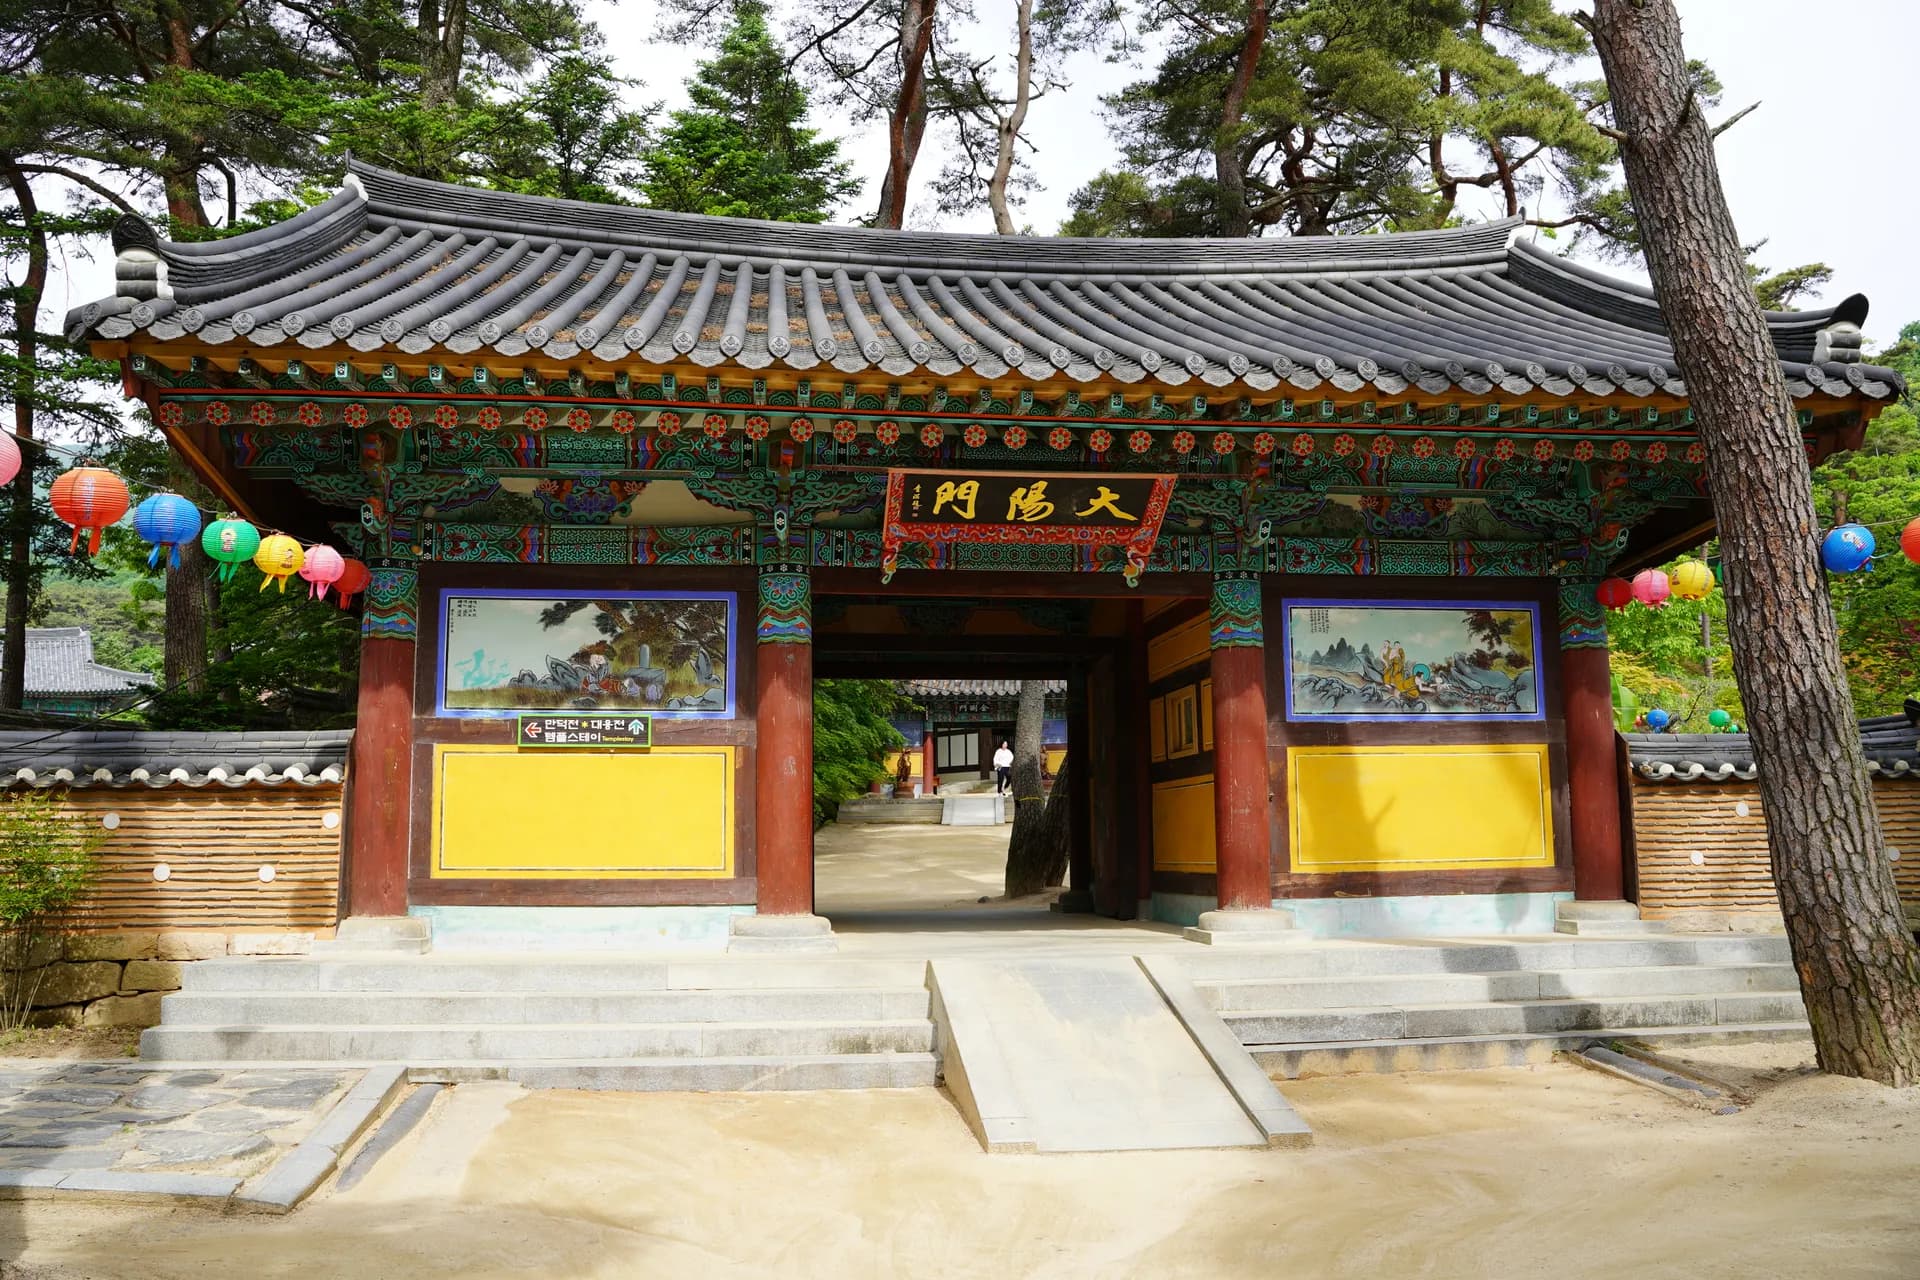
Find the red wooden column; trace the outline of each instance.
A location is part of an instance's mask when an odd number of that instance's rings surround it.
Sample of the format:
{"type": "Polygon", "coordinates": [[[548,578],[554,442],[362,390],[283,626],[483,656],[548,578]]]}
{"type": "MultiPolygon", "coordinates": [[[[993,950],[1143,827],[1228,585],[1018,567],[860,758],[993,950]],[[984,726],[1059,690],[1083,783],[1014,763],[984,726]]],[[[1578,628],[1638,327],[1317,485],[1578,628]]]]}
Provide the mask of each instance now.
{"type": "Polygon", "coordinates": [[[757,652],[756,845],[759,914],[766,916],[807,916],[813,911],[812,670],[810,579],[805,566],[764,566],[759,575],[758,648],[757,652]]]}
{"type": "Polygon", "coordinates": [[[1087,671],[1077,668],[1070,674],[1068,696],[1068,758],[1072,761],[1069,782],[1069,862],[1068,891],[1061,899],[1063,910],[1092,911],[1091,885],[1093,878],[1092,824],[1092,795],[1095,788],[1087,671]]]}
{"type": "Polygon", "coordinates": [[[1562,584],[1560,595],[1560,674],[1569,796],[1568,806],[1576,899],[1584,901],[1621,901],[1625,896],[1619,786],[1612,707],[1610,667],[1604,613],[1595,596],[1596,581],[1570,580],[1562,584]]]}
{"type": "Polygon", "coordinates": [[[356,726],[352,744],[346,909],[352,916],[398,916],[407,912],[407,883],[412,811],[411,782],[417,610],[417,570],[412,564],[375,563],[364,602],[356,726]]]}
{"type": "Polygon", "coordinates": [[[921,746],[922,762],[922,796],[932,797],[937,790],[935,734],[930,721],[923,730],[923,737],[921,746]]]}
{"type": "Polygon", "coordinates": [[[1265,659],[1259,579],[1249,575],[1215,579],[1211,608],[1211,671],[1213,707],[1216,873],[1218,904],[1222,910],[1263,910],[1272,907],[1272,885],[1265,659]]]}

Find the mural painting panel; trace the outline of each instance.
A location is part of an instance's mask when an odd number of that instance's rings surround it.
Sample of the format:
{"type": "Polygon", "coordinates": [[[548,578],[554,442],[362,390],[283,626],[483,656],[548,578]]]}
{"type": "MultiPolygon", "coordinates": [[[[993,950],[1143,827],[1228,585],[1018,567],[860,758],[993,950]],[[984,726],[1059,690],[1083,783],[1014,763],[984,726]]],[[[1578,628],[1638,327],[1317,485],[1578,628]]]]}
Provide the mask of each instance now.
{"type": "Polygon", "coordinates": [[[512,716],[520,712],[581,710],[644,711],[661,717],[728,718],[734,714],[735,599],[731,593],[571,592],[528,590],[447,591],[442,597],[438,714],[451,717],[512,716]]]}
{"type": "Polygon", "coordinates": [[[1519,602],[1426,602],[1287,599],[1284,603],[1287,663],[1287,711],[1290,719],[1328,721],[1529,721],[1544,719],[1538,668],[1539,640],[1537,606],[1519,602]]]}

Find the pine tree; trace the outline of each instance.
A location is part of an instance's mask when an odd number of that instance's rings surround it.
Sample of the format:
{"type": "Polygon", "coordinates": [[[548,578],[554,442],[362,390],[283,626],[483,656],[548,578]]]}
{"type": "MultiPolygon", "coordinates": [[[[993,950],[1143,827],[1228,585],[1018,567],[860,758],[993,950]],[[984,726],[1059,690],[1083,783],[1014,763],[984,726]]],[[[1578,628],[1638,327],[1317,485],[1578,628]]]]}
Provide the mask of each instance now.
{"type": "Polygon", "coordinates": [[[849,163],[839,158],[839,143],[806,126],[808,95],[788,69],[782,50],[767,26],[765,10],[756,0],[742,0],[713,60],[702,63],[688,86],[692,107],[673,113],[668,127],[649,143],[641,159],[640,188],[650,206],[674,211],[811,223],[823,222],[840,202],[858,190],[849,163]]]}

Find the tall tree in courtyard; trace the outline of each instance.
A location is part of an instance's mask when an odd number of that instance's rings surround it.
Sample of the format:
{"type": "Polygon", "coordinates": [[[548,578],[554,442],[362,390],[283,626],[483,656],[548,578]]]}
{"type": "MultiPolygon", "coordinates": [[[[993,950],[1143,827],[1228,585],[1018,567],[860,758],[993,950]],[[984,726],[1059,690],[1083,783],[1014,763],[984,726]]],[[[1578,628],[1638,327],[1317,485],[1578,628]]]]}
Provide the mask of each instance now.
{"type": "Polygon", "coordinates": [[[1674,0],[1597,0],[1588,22],[1610,89],[1614,139],[1618,142],[1651,274],[1707,449],[1706,469],[1718,520],[1735,668],[1745,699],[1768,828],[1773,869],[1821,1067],[1900,1086],[1920,1083],[1920,955],[1903,917],[1865,766],[1817,547],[1819,529],[1800,430],[1719,180],[1711,127],[1692,88],[1674,0]]]}
{"type": "Polygon", "coordinates": [[[858,187],[835,142],[807,126],[808,99],[767,26],[765,9],[755,0],[741,0],[715,57],[701,64],[688,86],[691,108],[674,113],[668,126],[650,141],[641,159],[639,186],[651,207],[685,212],[803,222],[821,222],[858,187]]]}
{"type": "Polygon", "coordinates": [[[1052,857],[1043,837],[1046,821],[1042,790],[1043,776],[1042,760],[1045,699],[1045,681],[1023,680],[1020,685],[1013,744],[1012,789],[1016,807],[1005,878],[1005,894],[1010,898],[1035,894],[1047,886],[1046,874],[1052,857]]]}

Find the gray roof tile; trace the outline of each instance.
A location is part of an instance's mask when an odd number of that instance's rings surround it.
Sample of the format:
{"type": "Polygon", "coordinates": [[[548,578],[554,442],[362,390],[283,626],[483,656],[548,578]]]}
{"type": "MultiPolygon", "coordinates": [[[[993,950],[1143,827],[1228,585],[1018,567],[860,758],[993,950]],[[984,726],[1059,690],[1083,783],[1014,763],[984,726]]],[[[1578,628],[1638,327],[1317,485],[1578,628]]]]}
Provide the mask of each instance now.
{"type": "MultiPolygon", "coordinates": [[[[117,295],[69,312],[68,335],[124,338],[136,332],[258,347],[344,341],[358,350],[451,351],[516,358],[534,349],[561,360],[589,351],[610,362],[638,354],[652,363],[909,374],[1052,377],[1240,389],[1424,391],[1685,394],[1652,292],[1580,266],[1515,238],[1516,219],[1438,231],[1347,237],[1187,240],[1072,239],[902,232],[717,218],[546,199],[439,184],[355,163],[339,196],[284,223],[224,242],[167,243],[136,218],[116,230],[117,295]]],[[[1836,307],[1767,317],[1792,393],[1888,398],[1904,386],[1895,372],[1858,363],[1866,300],[1857,294],[1836,307]]]]}
{"type": "Polygon", "coordinates": [[[343,778],[352,731],[185,732],[79,729],[66,731],[18,730],[0,731],[0,786],[184,786],[338,785],[343,778]]]}
{"type": "Polygon", "coordinates": [[[90,632],[82,627],[27,628],[25,690],[28,697],[112,695],[154,686],[155,678],[147,673],[121,670],[95,662],[90,632]]]}
{"type": "MultiPolygon", "coordinates": [[[[1625,735],[1633,768],[1642,777],[1652,781],[1705,782],[1754,779],[1758,772],[1749,735],[1742,733],[1712,734],[1666,734],[1638,733],[1625,735]]],[[[1895,777],[1920,776],[1920,730],[1914,719],[1920,716],[1920,706],[1909,704],[1915,708],[1907,714],[1862,719],[1859,726],[1869,772],[1878,776],[1895,777]]]]}

